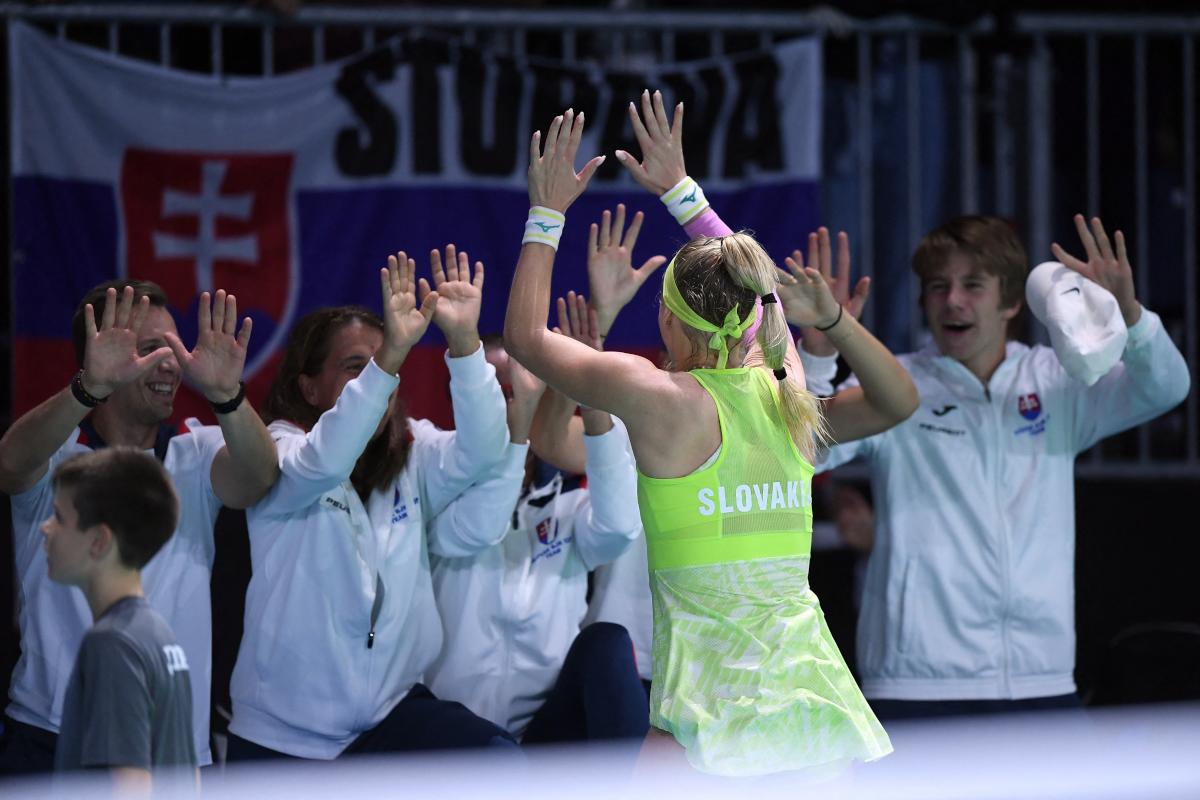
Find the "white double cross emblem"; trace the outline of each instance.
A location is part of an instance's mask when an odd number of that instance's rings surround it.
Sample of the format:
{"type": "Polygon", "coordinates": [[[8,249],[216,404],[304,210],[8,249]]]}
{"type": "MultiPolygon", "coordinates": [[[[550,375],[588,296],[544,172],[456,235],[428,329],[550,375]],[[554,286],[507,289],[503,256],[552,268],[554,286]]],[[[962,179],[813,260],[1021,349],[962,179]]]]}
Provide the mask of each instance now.
{"type": "Polygon", "coordinates": [[[221,196],[219,191],[229,164],[223,161],[206,161],[202,163],[201,189],[198,195],[167,188],[164,193],[162,213],[164,217],[192,215],[198,218],[198,236],[193,239],[155,231],[153,235],[155,259],[190,257],[195,259],[197,291],[210,291],[214,289],[213,266],[216,260],[236,261],[254,264],[258,261],[257,237],[253,234],[219,239],[216,234],[216,221],[219,216],[245,221],[251,217],[254,197],[253,193],[221,196]]]}

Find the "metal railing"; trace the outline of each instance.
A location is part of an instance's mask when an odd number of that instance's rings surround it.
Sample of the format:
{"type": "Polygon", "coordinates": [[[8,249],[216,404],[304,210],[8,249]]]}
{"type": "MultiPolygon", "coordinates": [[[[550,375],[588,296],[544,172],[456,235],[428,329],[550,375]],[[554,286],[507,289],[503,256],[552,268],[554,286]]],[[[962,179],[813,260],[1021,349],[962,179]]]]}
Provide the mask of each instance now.
{"type": "MultiPolygon", "coordinates": [[[[878,298],[868,305],[867,319],[893,348],[910,348],[924,335],[916,307],[919,288],[907,270],[908,257],[926,229],[952,214],[982,212],[1015,218],[1034,264],[1048,257],[1050,241],[1072,242],[1068,206],[1131,231],[1139,296],[1159,312],[1183,351],[1194,377],[1200,362],[1197,271],[1196,162],[1196,47],[1200,17],[1017,14],[1000,23],[988,16],[959,28],[900,15],[862,21],[828,10],[798,13],[687,13],[613,10],[581,11],[440,8],[327,8],[306,6],[290,18],[244,7],[134,4],[31,6],[0,3],[0,14],[46,27],[58,36],[174,68],[224,75],[270,75],[353,55],[397,34],[448,37],[520,57],[527,54],[626,69],[763,48],[795,36],[817,35],[825,44],[827,94],[844,95],[853,123],[849,141],[826,136],[826,209],[843,208],[845,218],[828,221],[850,231],[862,272],[892,280],[903,298],[886,305],[878,298]],[[1112,143],[1104,104],[1120,97],[1109,82],[1131,85],[1132,140],[1112,143]],[[1176,183],[1168,199],[1179,228],[1168,236],[1178,253],[1152,253],[1151,240],[1165,211],[1151,184],[1176,183]],[[1170,163],[1152,162],[1156,138],[1174,142],[1170,163]],[[834,190],[832,163],[853,163],[852,174],[834,190]],[[1083,97],[1082,113],[1065,119],[1061,98],[1083,97]],[[1129,158],[1102,169],[1107,152],[1128,143],[1129,158]],[[1132,173],[1130,192],[1109,192],[1107,187],[1127,169],[1132,173]],[[1073,172],[1061,162],[1082,150],[1079,169],[1073,172]],[[132,53],[130,30],[141,30],[141,48],[132,53]],[[904,207],[879,214],[881,197],[904,207]],[[146,28],[156,31],[156,47],[145,48],[146,28]],[[1127,61],[1129,75],[1114,75],[1114,65],[1127,61]],[[930,141],[943,141],[947,149],[929,153],[930,141]],[[1167,92],[1166,72],[1177,78],[1177,87],[1167,92]],[[1152,110],[1169,122],[1151,122],[1152,110]],[[925,101],[937,104],[930,120],[925,101]],[[938,161],[948,172],[938,180],[938,161]],[[1109,54],[1133,50],[1114,61],[1109,54]]],[[[1192,390],[1183,408],[1096,449],[1079,461],[1079,474],[1090,477],[1200,478],[1200,427],[1197,392],[1192,390]]]]}

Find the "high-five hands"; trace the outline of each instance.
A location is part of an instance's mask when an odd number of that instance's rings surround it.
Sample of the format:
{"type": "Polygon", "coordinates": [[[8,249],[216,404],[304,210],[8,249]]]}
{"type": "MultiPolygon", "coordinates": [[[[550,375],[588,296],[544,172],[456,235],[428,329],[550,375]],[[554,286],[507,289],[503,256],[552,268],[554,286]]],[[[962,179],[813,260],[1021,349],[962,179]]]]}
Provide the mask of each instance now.
{"type": "MultiPolygon", "coordinates": [[[[859,319],[870,293],[871,278],[861,277],[851,293],[851,262],[849,242],[846,232],[839,232],[837,236],[836,272],[829,231],[824,226],[808,236],[808,266],[818,272],[836,302],[855,319],[859,319]]],[[[816,329],[816,325],[827,325],[831,320],[820,323],[805,322],[804,302],[799,295],[810,290],[800,284],[797,274],[804,264],[804,258],[800,250],[795,250],[790,258],[784,260],[790,271],[778,270],[779,283],[777,290],[789,323],[804,328],[804,350],[816,356],[827,356],[835,354],[836,350],[825,334],[816,329]]]]}
{"type": "Polygon", "coordinates": [[[840,306],[825,278],[830,270],[830,250],[828,246],[828,230],[822,227],[817,234],[810,234],[808,264],[807,268],[799,251],[784,259],[789,271],[777,269],[778,284],[776,290],[782,304],[788,322],[799,327],[825,327],[834,324],[840,312],[840,306]],[[826,246],[821,248],[822,238],[826,246]]]}

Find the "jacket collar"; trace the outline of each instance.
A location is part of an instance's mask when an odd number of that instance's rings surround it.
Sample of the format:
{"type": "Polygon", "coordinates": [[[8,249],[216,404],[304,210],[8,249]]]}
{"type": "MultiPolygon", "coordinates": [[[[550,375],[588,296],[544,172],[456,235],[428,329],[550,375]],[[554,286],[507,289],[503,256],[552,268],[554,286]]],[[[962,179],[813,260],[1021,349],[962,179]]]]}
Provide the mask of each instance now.
{"type": "Polygon", "coordinates": [[[935,342],[931,341],[919,351],[919,355],[928,362],[944,381],[960,388],[970,391],[984,390],[990,392],[1007,384],[1020,359],[1030,349],[1026,344],[1010,339],[1006,344],[1005,357],[999,365],[986,386],[962,363],[941,353],[935,342]]]}

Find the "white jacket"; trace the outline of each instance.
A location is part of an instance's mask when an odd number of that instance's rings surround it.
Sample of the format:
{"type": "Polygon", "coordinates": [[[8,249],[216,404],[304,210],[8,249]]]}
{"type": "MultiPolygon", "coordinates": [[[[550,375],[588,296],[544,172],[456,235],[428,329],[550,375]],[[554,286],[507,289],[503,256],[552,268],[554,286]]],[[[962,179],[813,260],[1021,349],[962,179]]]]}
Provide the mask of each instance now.
{"type": "Polygon", "coordinates": [[[373,492],[364,506],[348,479],[356,461],[373,434],[399,381],[370,362],[360,375],[345,386],[334,408],[324,414],[309,433],[280,420],[269,427],[279,451],[281,475],[269,494],[247,512],[253,572],[246,596],[245,629],[231,683],[232,733],[274,750],[306,758],[333,759],[358,736],[378,724],[421,678],[441,647],[442,629],[431,589],[428,550],[469,551],[489,544],[470,524],[449,526],[427,542],[427,524],[504,457],[507,432],[504,398],[481,348],[471,356],[448,360],[457,431],[440,431],[428,422],[410,420],[413,441],[407,465],[387,490],[373,492]]]}
{"type": "MultiPolygon", "coordinates": [[[[221,505],[211,485],[212,462],[225,442],[219,426],[205,426],[193,417],[183,424],[186,431],[171,438],[163,462],[180,499],[180,518],[175,532],[141,571],[146,599],[168,622],[185,653],[191,674],[194,740],[199,765],[210,765],[209,722],[211,671],[211,572],[215,552],[213,527],[221,505]]],[[[20,581],[19,621],[21,632],[21,655],[13,671],[7,713],[18,721],[58,733],[65,692],[84,633],[93,625],[92,613],[81,590],[50,581],[40,526],[53,512],[52,473],[62,462],[75,455],[92,451],[92,447],[81,441],[78,427],[51,458],[47,472],[33,487],[11,498],[16,575],[20,581]]]]}
{"type": "Polygon", "coordinates": [[[592,595],[583,624],[584,627],[595,622],[609,622],[621,625],[628,631],[633,644],[639,677],[645,681],[651,681],[653,673],[652,647],[653,637],[653,622],[652,599],[649,582],[648,553],[644,536],[639,536],[623,554],[610,563],[600,565],[594,570],[592,595]]]}
{"type": "MultiPolygon", "coordinates": [[[[1073,467],[1076,455],[1107,436],[1149,420],[1181,402],[1190,388],[1186,364],[1156,315],[1146,309],[1131,330],[1122,361],[1090,389],[1066,375],[1052,348],[1008,343],[1005,357],[986,387],[960,363],[942,355],[933,347],[899,357],[915,381],[921,405],[909,419],[880,435],[834,447],[818,467],[827,470],[859,456],[869,462],[876,520],[875,548],[869,562],[857,636],[860,674],[867,697],[904,700],[1015,699],[1060,695],[1075,692],[1074,567],[1075,528],[1073,467]]],[[[820,391],[815,375],[809,375],[810,387],[820,391]]]]}
{"type": "Polygon", "coordinates": [[[523,479],[527,446],[511,445],[506,474],[486,483],[490,498],[481,491],[475,498],[506,526],[502,541],[470,558],[433,558],[434,590],[445,625],[445,641],[441,655],[429,671],[431,689],[441,698],[455,700],[519,737],[554,685],[569,648],[579,632],[586,611],[587,571],[615,559],[628,549],[641,530],[636,494],[636,475],[624,425],[615,421],[614,428],[603,435],[583,437],[587,451],[587,488],[563,492],[561,475],[517,501],[523,479]]]}

